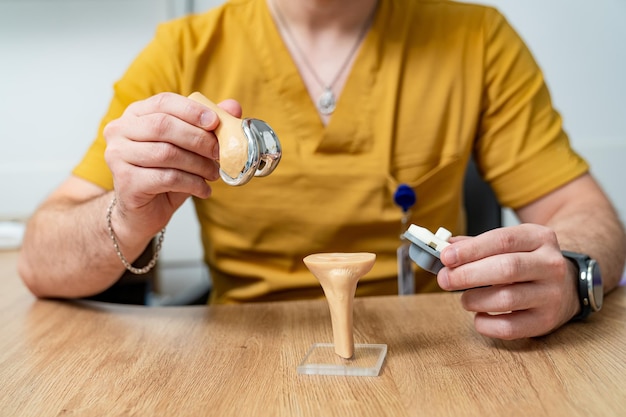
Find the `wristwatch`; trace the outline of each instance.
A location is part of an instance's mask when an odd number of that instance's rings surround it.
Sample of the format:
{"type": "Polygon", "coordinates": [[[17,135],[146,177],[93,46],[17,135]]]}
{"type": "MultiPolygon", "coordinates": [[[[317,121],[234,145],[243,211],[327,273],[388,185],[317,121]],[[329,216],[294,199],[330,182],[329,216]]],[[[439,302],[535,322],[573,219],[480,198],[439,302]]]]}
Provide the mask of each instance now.
{"type": "Polygon", "coordinates": [[[562,251],[563,256],[574,263],[579,273],[578,280],[578,294],[581,307],[581,312],[572,319],[577,320],[585,319],[590,313],[600,311],[603,301],[603,284],[599,266],[596,261],[587,255],[579,253],[567,251],[562,251]]]}

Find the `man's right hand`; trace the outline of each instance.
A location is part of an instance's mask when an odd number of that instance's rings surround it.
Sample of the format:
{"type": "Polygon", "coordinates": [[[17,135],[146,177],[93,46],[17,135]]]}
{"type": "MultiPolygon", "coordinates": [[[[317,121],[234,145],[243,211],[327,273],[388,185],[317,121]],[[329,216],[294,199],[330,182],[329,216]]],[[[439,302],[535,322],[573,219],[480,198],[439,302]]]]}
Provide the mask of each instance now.
{"type": "MultiPolygon", "coordinates": [[[[207,182],[219,179],[219,145],[213,131],[220,123],[216,113],[204,105],[183,96],[171,93],[163,93],[130,105],[121,117],[111,122],[105,127],[104,134],[107,144],[105,159],[112,172],[118,205],[114,214],[115,232],[120,234],[140,232],[152,236],[165,226],[177,208],[191,195],[201,198],[208,198],[212,189],[207,182]]],[[[241,107],[233,100],[222,104],[226,110],[237,116],[241,114],[241,107]]]]}
{"type": "MultiPolygon", "coordinates": [[[[211,189],[207,182],[220,178],[217,157],[219,150],[218,142],[213,132],[220,122],[215,112],[201,104],[180,95],[164,93],[130,105],[121,117],[109,123],[104,132],[107,143],[105,158],[113,174],[114,189],[113,194],[97,185],[77,176],[70,176],[45,200],[29,220],[23,242],[18,268],[22,279],[32,292],[39,297],[81,297],[97,293],[107,288],[118,279],[124,269],[109,236],[105,217],[114,195],[117,200],[110,219],[122,253],[131,262],[139,256],[149,242],[168,222],[173,214],[189,196],[210,197],[211,189]]],[[[241,109],[237,101],[230,100],[221,102],[220,106],[238,118],[241,114],[241,109]]]]}

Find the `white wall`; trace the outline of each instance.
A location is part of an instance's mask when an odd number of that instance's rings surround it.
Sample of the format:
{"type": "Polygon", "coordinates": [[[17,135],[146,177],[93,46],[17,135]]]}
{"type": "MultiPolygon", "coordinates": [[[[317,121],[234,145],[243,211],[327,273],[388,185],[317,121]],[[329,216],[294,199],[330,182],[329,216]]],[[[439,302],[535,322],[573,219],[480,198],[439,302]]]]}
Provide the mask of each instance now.
{"type": "Polygon", "coordinates": [[[150,38],[157,23],[169,17],[169,1],[96,1],[2,0],[0,4],[0,139],[0,217],[27,216],[48,192],[67,175],[68,171],[78,160],[95,134],[99,119],[103,114],[111,94],[111,84],[120,75],[131,59],[150,38]]]}
{"type": "MultiPolygon", "coordinates": [[[[184,13],[192,2],[184,0],[0,0],[0,220],[27,218],[47,194],[63,180],[82,155],[93,138],[111,97],[113,82],[121,75],[132,59],[151,38],[158,23],[184,13]]],[[[199,238],[191,204],[186,204],[173,220],[164,247],[163,259],[199,259],[201,255],[199,238]]]]}
{"type": "MultiPolygon", "coordinates": [[[[195,4],[195,10],[203,10],[218,4],[218,0],[0,0],[0,219],[28,217],[39,203],[67,174],[91,141],[111,95],[111,85],[121,74],[132,58],[152,36],[157,22],[182,14],[187,6],[195,4]]],[[[622,219],[626,218],[626,188],[623,183],[625,169],[621,166],[626,160],[626,27],[621,21],[626,15],[626,0],[599,0],[592,2],[577,0],[492,0],[527,42],[544,71],[556,106],[564,116],[565,126],[576,148],[589,157],[595,173],[618,206],[622,219]]],[[[170,225],[164,246],[163,260],[183,261],[199,259],[201,251],[191,204],[186,204],[170,225]]]]}

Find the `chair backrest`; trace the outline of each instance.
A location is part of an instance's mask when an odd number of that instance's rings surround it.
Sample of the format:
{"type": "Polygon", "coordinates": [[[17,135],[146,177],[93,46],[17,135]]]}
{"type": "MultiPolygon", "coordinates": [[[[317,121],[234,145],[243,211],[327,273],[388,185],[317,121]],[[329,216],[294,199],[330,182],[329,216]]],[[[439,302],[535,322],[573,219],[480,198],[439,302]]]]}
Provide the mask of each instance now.
{"type": "Polygon", "coordinates": [[[502,226],[502,208],[490,186],[484,181],[479,171],[473,158],[469,160],[464,182],[464,205],[466,210],[467,226],[467,235],[474,236],[489,230],[502,226]]]}

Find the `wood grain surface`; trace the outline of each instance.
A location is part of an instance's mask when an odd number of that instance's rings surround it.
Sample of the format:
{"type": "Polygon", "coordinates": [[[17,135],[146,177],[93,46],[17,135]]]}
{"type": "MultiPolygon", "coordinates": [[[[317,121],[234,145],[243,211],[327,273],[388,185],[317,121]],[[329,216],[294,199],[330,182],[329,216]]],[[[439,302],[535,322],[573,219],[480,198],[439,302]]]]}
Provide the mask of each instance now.
{"type": "Polygon", "coordinates": [[[448,293],[395,297],[372,297],[355,299],[354,323],[356,343],[386,343],[389,351],[379,377],[299,375],[295,369],[313,342],[332,342],[329,312],[324,300],[222,306],[144,307],[81,301],[36,300],[24,287],[15,271],[16,252],[0,252],[0,416],[459,416],[626,416],[626,332],[624,324],[626,309],[626,288],[621,287],[606,298],[605,308],[585,322],[573,323],[546,337],[507,342],[482,337],[473,330],[472,315],[461,308],[458,294],[448,293]]]}

